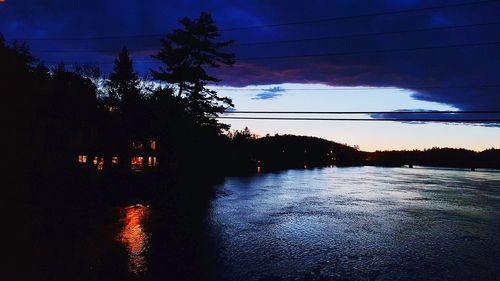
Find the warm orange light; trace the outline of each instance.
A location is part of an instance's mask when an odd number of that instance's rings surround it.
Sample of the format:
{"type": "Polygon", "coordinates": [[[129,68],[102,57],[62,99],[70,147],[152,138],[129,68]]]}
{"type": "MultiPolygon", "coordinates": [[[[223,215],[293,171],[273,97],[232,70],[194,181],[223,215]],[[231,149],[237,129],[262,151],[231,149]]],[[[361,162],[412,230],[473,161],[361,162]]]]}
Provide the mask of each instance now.
{"type": "Polygon", "coordinates": [[[145,253],[148,248],[148,241],[149,235],[145,230],[143,224],[144,220],[148,217],[149,211],[148,207],[141,205],[135,205],[124,209],[124,215],[121,221],[123,226],[117,236],[116,239],[126,247],[129,257],[129,268],[132,273],[139,275],[147,270],[147,266],[145,257],[145,253]]]}
{"type": "Polygon", "coordinates": [[[97,165],[98,161],[98,157],[96,155],[93,160],[93,164],[96,165],[97,165]]]}
{"type": "Polygon", "coordinates": [[[154,140],[150,140],[150,149],[152,150],[156,150],[156,141],[154,140]]]}
{"type": "Polygon", "coordinates": [[[143,143],[139,141],[135,141],[132,143],[132,147],[135,149],[142,149],[143,147],[143,143]]]}
{"type": "Polygon", "coordinates": [[[154,157],[148,157],[148,166],[153,167],[151,166],[155,166],[157,165],[157,161],[156,157],[152,156],[154,157]]]}
{"type": "Polygon", "coordinates": [[[131,164],[134,165],[138,165],[136,164],[142,165],[142,163],[143,157],[132,157],[131,160],[131,164]]]}
{"type": "Polygon", "coordinates": [[[143,161],[143,157],[132,157],[131,160],[131,169],[135,171],[141,171],[142,169],[143,161]]]}
{"type": "Polygon", "coordinates": [[[87,156],[85,155],[79,155],[78,158],[78,162],[81,163],[86,163],[87,161],[87,156]]]}
{"type": "Polygon", "coordinates": [[[97,167],[98,170],[103,170],[104,166],[104,158],[100,157],[102,158],[99,158],[99,159],[97,167]]]}

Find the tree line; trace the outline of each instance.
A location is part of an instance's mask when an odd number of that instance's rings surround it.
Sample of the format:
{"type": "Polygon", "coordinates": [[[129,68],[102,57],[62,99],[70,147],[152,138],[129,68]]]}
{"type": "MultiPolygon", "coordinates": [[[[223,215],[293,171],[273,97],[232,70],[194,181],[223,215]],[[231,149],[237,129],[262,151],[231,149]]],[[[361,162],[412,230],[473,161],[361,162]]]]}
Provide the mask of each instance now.
{"type": "Polygon", "coordinates": [[[234,64],[234,55],[222,50],[233,41],[219,41],[220,34],[210,14],[202,12],[197,19],[184,18],[180,20],[181,28],[174,30],[161,39],[161,49],[154,57],[162,65],[150,73],[154,83],[146,83],[139,78],[133,67],[133,62],[125,46],[115,60],[113,71],[103,80],[99,68],[87,65],[75,65],[70,69],[62,63],[51,70],[31,55],[26,44],[15,42],[9,46],[2,37],[0,43],[0,54],[3,82],[3,93],[7,93],[22,110],[13,112],[12,126],[26,134],[19,138],[37,140],[24,148],[30,150],[27,155],[36,159],[31,168],[55,170],[71,166],[78,149],[104,154],[111,149],[125,153],[133,141],[151,138],[158,139],[163,153],[171,166],[183,167],[186,163],[192,167],[209,163],[220,158],[216,152],[222,140],[221,136],[230,127],[217,121],[216,117],[233,104],[229,98],[218,96],[216,92],[208,88],[207,84],[221,81],[207,73],[209,69],[234,64]]]}

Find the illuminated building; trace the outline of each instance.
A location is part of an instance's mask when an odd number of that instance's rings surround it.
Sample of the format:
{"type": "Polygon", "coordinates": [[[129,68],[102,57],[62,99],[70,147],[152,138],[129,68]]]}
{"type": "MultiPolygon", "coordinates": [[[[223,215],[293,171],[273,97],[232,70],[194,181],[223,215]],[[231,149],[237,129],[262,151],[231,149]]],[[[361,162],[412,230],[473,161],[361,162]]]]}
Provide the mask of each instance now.
{"type": "Polygon", "coordinates": [[[77,155],[77,163],[81,166],[85,166],[100,171],[121,171],[144,172],[154,171],[158,166],[158,141],[155,139],[148,139],[144,140],[133,140],[127,149],[116,149],[113,147],[109,147],[108,151],[92,151],[87,148],[87,154],[81,154],[77,155]],[[93,160],[89,164],[87,160],[89,158],[93,160]]]}

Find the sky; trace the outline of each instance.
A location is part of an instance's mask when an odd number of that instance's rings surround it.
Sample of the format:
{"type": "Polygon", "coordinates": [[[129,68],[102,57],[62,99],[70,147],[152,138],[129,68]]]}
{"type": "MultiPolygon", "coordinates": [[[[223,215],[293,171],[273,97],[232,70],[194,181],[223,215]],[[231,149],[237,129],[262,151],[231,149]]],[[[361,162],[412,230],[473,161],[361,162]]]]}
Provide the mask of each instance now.
{"type": "MultiPolygon", "coordinates": [[[[235,53],[237,63],[231,68],[224,67],[211,71],[223,81],[215,86],[221,95],[233,98],[236,110],[319,111],[500,110],[500,82],[498,70],[500,61],[500,1],[463,0],[443,1],[424,0],[330,1],[223,1],[219,0],[203,1],[118,1],[8,0],[0,4],[0,31],[7,40],[25,40],[34,54],[50,66],[61,61],[98,64],[107,74],[118,51],[124,46],[130,48],[136,70],[143,76],[158,65],[150,56],[158,51],[160,37],[179,26],[178,20],[183,17],[195,18],[202,10],[211,13],[221,31],[222,40],[233,39],[236,43],[226,50],[235,53]]],[[[343,143],[360,146],[362,150],[403,149],[442,147],[462,147],[477,150],[500,146],[500,127],[496,124],[470,124],[386,122],[231,120],[224,119],[237,130],[247,126],[259,135],[285,133],[316,136],[343,143]]],[[[500,118],[500,114],[456,115],[451,118],[500,118]]],[[[389,116],[379,115],[339,116],[349,118],[383,118],[389,116]]],[[[389,117],[416,117],[407,114],[389,117]]]]}

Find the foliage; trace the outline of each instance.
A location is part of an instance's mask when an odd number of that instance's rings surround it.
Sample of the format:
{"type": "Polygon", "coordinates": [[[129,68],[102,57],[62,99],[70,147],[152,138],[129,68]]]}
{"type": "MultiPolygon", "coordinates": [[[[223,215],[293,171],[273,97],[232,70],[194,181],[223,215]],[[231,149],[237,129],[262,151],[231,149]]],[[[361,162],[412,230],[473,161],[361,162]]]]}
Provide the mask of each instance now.
{"type": "Polygon", "coordinates": [[[245,129],[239,130],[234,130],[234,132],[228,132],[227,136],[232,140],[235,141],[242,141],[256,139],[257,137],[257,135],[252,133],[248,127],[243,128],[245,129]]]}
{"type": "Polygon", "coordinates": [[[215,68],[225,65],[229,66],[234,64],[234,55],[220,50],[230,45],[233,41],[216,42],[220,35],[211,15],[207,13],[201,13],[197,19],[193,20],[186,18],[180,20],[182,28],[174,31],[161,40],[162,49],[154,57],[165,65],[151,72],[152,76],[155,80],[166,82],[176,87],[177,91],[176,96],[183,99],[189,114],[193,116],[196,123],[202,126],[211,126],[220,129],[228,129],[227,125],[219,124],[215,118],[219,114],[223,112],[232,105],[232,101],[225,97],[218,97],[216,92],[206,87],[210,83],[217,83],[221,81],[207,73],[208,68],[215,68]]]}
{"type": "Polygon", "coordinates": [[[108,130],[121,137],[123,142],[130,143],[135,140],[141,139],[145,137],[149,134],[149,130],[148,125],[151,121],[148,112],[149,110],[145,102],[145,96],[142,90],[140,80],[137,73],[133,70],[133,62],[126,47],[123,48],[114,62],[114,67],[112,72],[108,76],[104,83],[107,91],[108,95],[105,99],[105,104],[109,111],[114,113],[115,117],[108,120],[113,124],[108,124],[108,130]]]}

